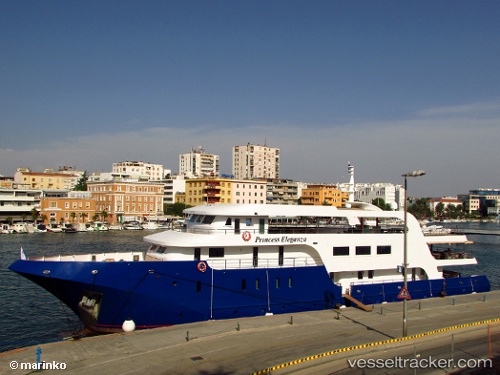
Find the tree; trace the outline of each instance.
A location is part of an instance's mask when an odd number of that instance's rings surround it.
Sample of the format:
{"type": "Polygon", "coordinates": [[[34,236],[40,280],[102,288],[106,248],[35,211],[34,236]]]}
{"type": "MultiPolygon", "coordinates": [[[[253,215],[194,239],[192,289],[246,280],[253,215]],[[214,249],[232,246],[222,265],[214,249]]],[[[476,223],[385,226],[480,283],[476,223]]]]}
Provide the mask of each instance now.
{"type": "Polygon", "coordinates": [[[31,215],[32,221],[36,223],[39,217],[39,211],[35,208],[34,208],[30,211],[31,215]]]}
{"type": "Polygon", "coordinates": [[[71,220],[74,224],[75,219],[77,215],[75,212],[71,212],[70,214],[71,220]]]}
{"type": "Polygon", "coordinates": [[[385,211],[391,211],[391,205],[386,203],[384,199],[381,198],[377,198],[372,201],[372,204],[380,208],[385,211]]]}
{"type": "Polygon", "coordinates": [[[87,191],[87,178],[86,171],[84,171],[82,175],[78,181],[74,188],[75,191],[87,191]]]}
{"type": "Polygon", "coordinates": [[[435,210],[435,215],[438,219],[442,219],[444,217],[445,207],[443,203],[441,201],[440,203],[436,205],[435,210]]]}
{"type": "Polygon", "coordinates": [[[164,207],[164,213],[166,214],[170,214],[173,216],[178,216],[182,217],[184,209],[192,207],[192,206],[187,205],[184,203],[176,203],[172,204],[165,204],[164,207]]]}
{"type": "Polygon", "coordinates": [[[433,215],[431,210],[430,209],[427,204],[427,198],[421,198],[416,200],[413,204],[408,206],[407,211],[414,216],[419,220],[426,218],[432,218],[433,215]]]}

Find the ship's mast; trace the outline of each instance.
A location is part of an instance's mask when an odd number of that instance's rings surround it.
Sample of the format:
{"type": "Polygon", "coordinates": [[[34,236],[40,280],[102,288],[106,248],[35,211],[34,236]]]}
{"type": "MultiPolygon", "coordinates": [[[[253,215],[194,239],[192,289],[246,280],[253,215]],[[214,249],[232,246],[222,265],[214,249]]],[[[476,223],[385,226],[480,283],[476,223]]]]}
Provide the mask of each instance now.
{"type": "Polygon", "coordinates": [[[354,166],[350,164],[349,160],[348,163],[348,173],[350,177],[350,179],[348,185],[348,191],[349,195],[348,200],[345,205],[345,207],[350,208],[351,206],[352,205],[348,202],[354,202],[355,198],[355,196],[354,191],[355,193],[354,184],[354,166]]]}

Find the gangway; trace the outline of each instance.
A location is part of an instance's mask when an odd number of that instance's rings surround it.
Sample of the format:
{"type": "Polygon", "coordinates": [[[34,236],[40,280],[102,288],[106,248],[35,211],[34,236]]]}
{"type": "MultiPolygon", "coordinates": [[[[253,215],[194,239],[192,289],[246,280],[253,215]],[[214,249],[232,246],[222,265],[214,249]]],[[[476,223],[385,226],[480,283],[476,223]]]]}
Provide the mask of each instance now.
{"type": "Polygon", "coordinates": [[[342,294],[343,298],[344,298],[350,301],[360,308],[361,309],[368,312],[372,311],[373,307],[372,306],[368,306],[364,304],[355,298],[348,294],[342,294]]]}

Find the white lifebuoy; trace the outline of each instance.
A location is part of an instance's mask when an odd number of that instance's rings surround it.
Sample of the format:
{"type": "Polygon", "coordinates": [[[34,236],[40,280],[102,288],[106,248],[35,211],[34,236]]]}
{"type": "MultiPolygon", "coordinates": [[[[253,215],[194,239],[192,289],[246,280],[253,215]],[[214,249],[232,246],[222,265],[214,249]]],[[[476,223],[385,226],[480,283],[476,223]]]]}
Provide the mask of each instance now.
{"type": "Polygon", "coordinates": [[[199,262],[197,266],[197,269],[201,272],[205,272],[207,267],[205,263],[206,262],[199,262]]]}
{"type": "Polygon", "coordinates": [[[251,235],[250,232],[246,231],[244,233],[243,231],[242,237],[244,241],[249,241],[251,239],[251,235]]]}

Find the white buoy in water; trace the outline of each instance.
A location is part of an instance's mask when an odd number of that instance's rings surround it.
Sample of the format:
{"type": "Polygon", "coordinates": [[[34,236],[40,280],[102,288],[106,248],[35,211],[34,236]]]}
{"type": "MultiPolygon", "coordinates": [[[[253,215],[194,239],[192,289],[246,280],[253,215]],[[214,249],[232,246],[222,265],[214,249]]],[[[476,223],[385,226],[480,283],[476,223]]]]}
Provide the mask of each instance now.
{"type": "Polygon", "coordinates": [[[122,330],[125,332],[131,332],[135,330],[136,326],[134,321],[130,319],[126,320],[125,320],[122,325],[122,330]]]}

